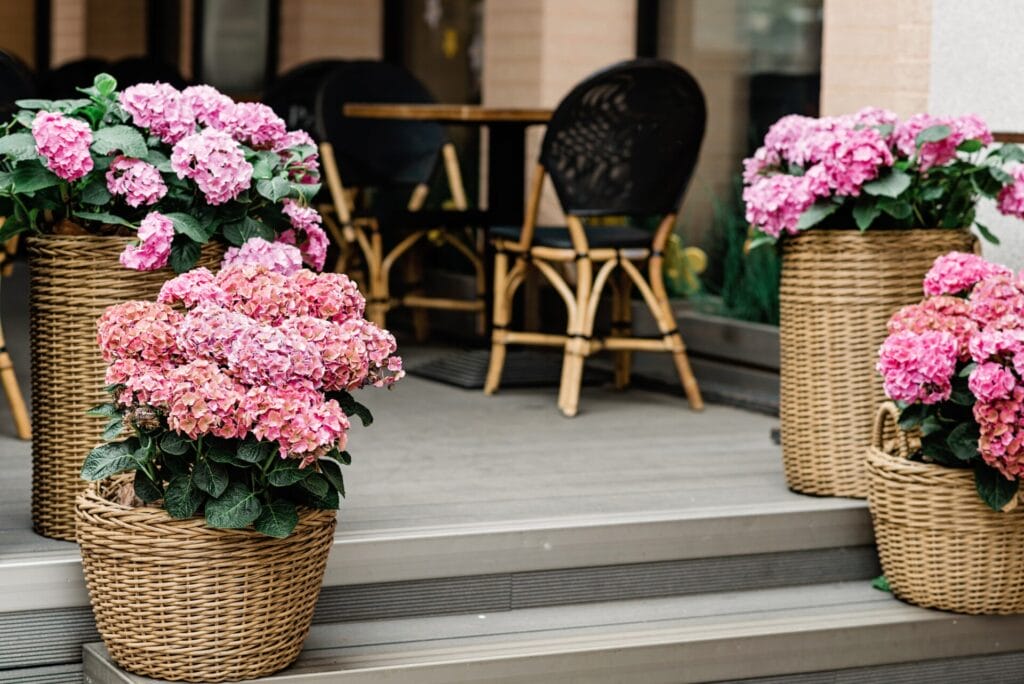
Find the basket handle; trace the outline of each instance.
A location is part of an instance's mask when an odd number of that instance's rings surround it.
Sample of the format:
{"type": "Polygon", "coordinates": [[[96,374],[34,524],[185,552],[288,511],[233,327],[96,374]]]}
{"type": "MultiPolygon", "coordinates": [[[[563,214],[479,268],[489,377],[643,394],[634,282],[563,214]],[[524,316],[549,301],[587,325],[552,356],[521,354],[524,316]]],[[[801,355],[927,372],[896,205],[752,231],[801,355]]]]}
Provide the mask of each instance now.
{"type": "Polygon", "coordinates": [[[875,415],[872,433],[872,447],[886,453],[891,453],[891,449],[894,445],[899,456],[904,459],[909,458],[911,451],[910,443],[906,432],[899,427],[899,410],[893,402],[886,402],[880,405],[875,415]],[[885,439],[889,429],[895,434],[895,438],[890,440],[885,439]]]}

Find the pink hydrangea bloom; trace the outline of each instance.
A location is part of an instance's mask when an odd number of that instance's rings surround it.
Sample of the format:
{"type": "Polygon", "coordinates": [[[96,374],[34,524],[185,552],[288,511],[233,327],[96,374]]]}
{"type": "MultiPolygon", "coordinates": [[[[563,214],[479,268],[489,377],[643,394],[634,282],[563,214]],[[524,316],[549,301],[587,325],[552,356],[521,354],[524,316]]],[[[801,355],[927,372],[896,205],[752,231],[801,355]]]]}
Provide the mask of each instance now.
{"type": "Polygon", "coordinates": [[[291,276],[293,289],[299,296],[298,312],[302,315],[307,315],[339,323],[355,318],[361,318],[365,310],[365,299],[359,291],[355,283],[347,275],[338,273],[323,273],[317,274],[307,270],[301,270],[291,276]]]}
{"type": "Polygon", "coordinates": [[[815,154],[819,157],[830,187],[834,189],[836,195],[845,196],[859,196],[863,184],[878,177],[881,169],[892,165],[894,160],[888,145],[875,128],[861,128],[852,130],[839,129],[829,136],[822,136],[821,147],[815,154]]]}
{"type": "Polygon", "coordinates": [[[239,263],[256,263],[265,266],[268,270],[275,271],[284,275],[290,275],[302,268],[302,255],[298,248],[283,242],[269,242],[259,237],[253,237],[248,240],[240,247],[232,247],[227,250],[221,266],[227,266],[239,263]]]}
{"type": "Polygon", "coordinates": [[[225,307],[228,303],[229,297],[216,283],[214,275],[205,267],[200,267],[179,275],[165,282],[161,288],[157,301],[168,304],[182,304],[189,309],[201,303],[214,303],[225,307]]]}
{"type": "Polygon", "coordinates": [[[765,137],[764,146],[767,158],[771,159],[775,156],[784,158],[795,163],[803,163],[793,157],[796,145],[801,141],[816,124],[817,120],[809,117],[794,114],[782,117],[770,127],[765,137]]]}
{"type": "Polygon", "coordinates": [[[57,113],[39,111],[34,118],[31,128],[37,151],[46,161],[47,168],[60,178],[69,181],[77,180],[91,171],[95,167],[89,151],[92,140],[92,133],[88,123],[57,113]]]}
{"type": "Polygon", "coordinates": [[[992,275],[976,283],[969,297],[971,316],[981,327],[986,328],[1007,316],[1019,316],[1024,315],[1024,289],[1018,281],[1007,275],[992,275]]]}
{"type": "Polygon", "coordinates": [[[1012,371],[1000,364],[992,362],[978,364],[971,372],[969,376],[969,388],[979,401],[988,402],[1009,397],[1017,383],[1016,379],[1012,371]]]}
{"type": "Polygon", "coordinates": [[[252,426],[252,432],[258,439],[277,442],[282,457],[309,454],[319,454],[325,445],[337,445],[339,449],[344,449],[350,425],[348,419],[335,400],[324,400],[319,392],[299,387],[278,387],[258,386],[249,390],[244,401],[246,419],[252,426]]]}
{"type": "Polygon", "coordinates": [[[952,334],[942,331],[927,331],[919,334],[907,332],[897,333],[888,337],[881,347],[876,368],[883,377],[886,395],[893,400],[915,403],[932,404],[947,400],[951,393],[951,381],[955,370],[959,352],[956,339],[952,334]]]}
{"type": "Polygon", "coordinates": [[[977,140],[987,145],[993,141],[992,135],[984,121],[977,115],[968,115],[960,117],[943,117],[922,113],[913,116],[897,126],[894,137],[895,144],[901,153],[909,157],[917,157],[920,169],[924,171],[934,166],[941,166],[949,163],[956,158],[958,146],[966,140],[977,140]],[[917,149],[917,136],[924,130],[941,125],[949,127],[950,134],[941,140],[925,142],[917,149]]]}
{"type": "Polygon", "coordinates": [[[968,291],[978,282],[991,276],[1012,276],[1012,271],[1004,266],[992,263],[978,255],[960,252],[951,252],[935,259],[932,266],[924,278],[923,288],[926,295],[932,296],[950,294],[960,294],[968,291]]]}
{"type": "Polygon", "coordinates": [[[1008,397],[991,401],[979,401],[975,403],[973,413],[980,429],[979,450],[984,461],[1001,472],[1008,479],[1019,479],[1024,472],[1024,432],[1021,428],[1024,423],[1024,387],[1017,385],[1008,397]]]}
{"type": "Polygon", "coordinates": [[[235,198],[250,187],[253,169],[247,161],[239,144],[226,133],[207,127],[199,133],[183,138],[173,146],[170,164],[180,179],[188,178],[194,180],[210,205],[220,205],[235,198]]]}
{"type": "Polygon", "coordinates": [[[297,243],[305,261],[316,270],[322,270],[325,263],[329,240],[321,226],[322,218],[315,208],[303,206],[291,199],[285,199],[282,204],[282,211],[288,217],[295,232],[286,231],[282,236],[282,241],[293,244],[297,243]],[[303,233],[304,239],[299,243],[296,237],[296,233],[303,233]]]}
{"type": "Polygon", "coordinates": [[[235,102],[212,86],[206,85],[198,85],[185,88],[182,92],[182,96],[185,102],[194,114],[196,121],[204,125],[220,130],[228,129],[233,125],[235,118],[235,102]]]}
{"type": "Polygon", "coordinates": [[[992,144],[994,140],[992,133],[987,124],[978,114],[968,114],[962,116],[953,118],[951,123],[955,134],[960,142],[968,140],[976,140],[980,142],[984,145],[992,144]]]}
{"type": "Polygon", "coordinates": [[[970,305],[965,299],[947,296],[939,296],[929,298],[916,305],[909,305],[900,309],[890,319],[887,326],[889,334],[902,332],[921,333],[927,331],[944,331],[953,334],[957,341],[960,361],[964,361],[970,358],[969,343],[972,338],[979,330],[977,323],[970,318],[970,305]]]}
{"type": "Polygon", "coordinates": [[[242,409],[245,388],[221,370],[218,365],[206,360],[195,360],[168,371],[169,393],[167,412],[167,422],[170,429],[194,439],[207,434],[229,439],[242,437],[249,432],[249,424],[242,409]]]}
{"type": "Polygon", "coordinates": [[[97,322],[97,342],[104,360],[109,363],[116,359],[130,359],[158,366],[174,362],[181,356],[177,341],[177,329],[183,319],[182,314],[163,304],[140,301],[128,301],[107,308],[97,322]]]}
{"type": "Polygon", "coordinates": [[[806,176],[796,176],[777,174],[759,178],[752,184],[743,189],[743,199],[746,205],[746,219],[765,233],[777,238],[784,233],[793,234],[798,232],[797,225],[801,216],[816,200],[806,176]]]}
{"type": "Polygon", "coordinates": [[[855,113],[842,118],[848,119],[855,127],[874,127],[891,126],[895,127],[899,120],[898,116],[896,113],[886,109],[868,106],[863,108],[855,113]]]}
{"type": "Polygon", "coordinates": [[[1012,177],[1012,181],[1001,189],[997,196],[997,208],[1003,214],[1020,218],[1024,218],[1024,164],[1015,164],[1007,170],[1012,177]]]}
{"type": "Polygon", "coordinates": [[[232,264],[222,268],[215,278],[215,283],[227,296],[225,308],[245,315],[262,323],[277,325],[286,317],[305,312],[300,290],[294,286],[293,281],[280,273],[274,272],[259,264],[232,264]]]}
{"type": "Polygon", "coordinates": [[[760,177],[779,166],[781,159],[778,153],[771,151],[762,146],[756,150],[753,156],[743,160],[743,166],[742,179],[745,184],[749,185],[753,183],[760,177]]]}
{"type": "Polygon", "coordinates": [[[173,145],[195,131],[195,116],[187,100],[171,85],[157,82],[134,85],[124,89],[119,96],[119,102],[128,113],[136,126],[147,129],[165,143],[173,145]]]}
{"type": "Polygon", "coordinates": [[[250,102],[243,102],[235,105],[232,115],[233,119],[230,130],[232,137],[241,142],[245,142],[255,149],[274,149],[280,144],[287,134],[286,123],[270,107],[262,103],[250,102]]]}
{"type": "Polygon", "coordinates": [[[166,266],[169,258],[174,234],[173,224],[169,218],[157,212],[149,212],[140,224],[138,235],[141,245],[128,245],[120,256],[120,263],[128,268],[145,271],[155,270],[166,266]]]}
{"type": "Polygon", "coordinates": [[[223,366],[227,365],[230,351],[235,341],[245,330],[258,324],[247,316],[226,309],[213,302],[207,301],[200,304],[186,313],[177,331],[177,340],[179,347],[188,358],[210,360],[223,366]]]}
{"type": "Polygon", "coordinates": [[[1024,331],[1014,330],[984,330],[972,337],[969,343],[969,350],[971,358],[978,364],[992,361],[1004,362],[1013,359],[1018,352],[1024,351],[1024,331]]]}
{"type": "Polygon", "coordinates": [[[155,166],[141,160],[118,156],[112,162],[106,174],[107,187],[111,194],[118,196],[124,196],[126,204],[133,207],[138,207],[142,205],[150,205],[158,201],[166,195],[167,187],[155,166]]]}
{"type": "Polygon", "coordinates": [[[287,386],[317,388],[324,375],[324,366],[316,346],[300,335],[290,335],[277,328],[267,325],[252,324],[242,329],[233,340],[227,354],[228,372],[245,385],[287,386]]]}

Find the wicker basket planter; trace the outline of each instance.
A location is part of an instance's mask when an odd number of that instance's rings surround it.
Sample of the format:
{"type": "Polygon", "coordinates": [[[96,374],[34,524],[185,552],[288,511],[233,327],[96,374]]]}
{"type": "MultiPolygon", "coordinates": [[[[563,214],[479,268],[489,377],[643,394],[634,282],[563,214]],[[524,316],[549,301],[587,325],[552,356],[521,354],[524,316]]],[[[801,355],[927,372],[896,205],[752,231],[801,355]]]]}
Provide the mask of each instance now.
{"type": "Polygon", "coordinates": [[[921,300],[921,280],[936,257],[953,250],[972,251],[975,240],[968,230],[928,229],[867,231],[811,229],[784,241],[780,299],[780,407],[782,450],[787,483],[793,490],[807,494],[860,497],[868,495],[863,450],[869,442],[874,410],[885,399],[881,379],[874,369],[878,348],[885,339],[887,319],[900,307],[921,300]]]}
{"type": "MultiPolygon", "coordinates": [[[[154,299],[163,283],[175,274],[169,269],[142,273],[124,268],[117,259],[130,239],[118,237],[43,235],[33,237],[27,242],[31,275],[30,310],[33,445],[32,518],[34,531],[51,538],[73,540],[75,535],[74,498],[85,486],[79,475],[85,455],[99,442],[105,421],[85,415],[86,410],[107,399],[103,391],[105,367],[95,341],[95,323],[106,307],[129,299],[154,299]]],[[[223,247],[211,244],[205,247],[199,263],[215,267],[223,254],[223,247]]]]}
{"type": "Polygon", "coordinates": [[[907,460],[909,451],[906,436],[895,428],[898,412],[892,403],[880,408],[866,464],[869,475],[869,502],[882,569],[895,596],[920,606],[973,614],[1008,614],[1024,612],[1024,507],[1002,513],[991,510],[977,495],[972,471],[907,460]]]}
{"type": "Polygon", "coordinates": [[[83,566],[98,629],[113,659],[126,670],[152,678],[198,682],[234,681],[266,676],[294,662],[308,633],[333,538],[337,511],[302,509],[295,532],[285,539],[274,539],[250,530],[209,529],[201,517],[177,521],[155,507],[130,508],[108,500],[115,486],[108,482],[102,487],[91,486],[77,498],[76,511],[83,566]]]}

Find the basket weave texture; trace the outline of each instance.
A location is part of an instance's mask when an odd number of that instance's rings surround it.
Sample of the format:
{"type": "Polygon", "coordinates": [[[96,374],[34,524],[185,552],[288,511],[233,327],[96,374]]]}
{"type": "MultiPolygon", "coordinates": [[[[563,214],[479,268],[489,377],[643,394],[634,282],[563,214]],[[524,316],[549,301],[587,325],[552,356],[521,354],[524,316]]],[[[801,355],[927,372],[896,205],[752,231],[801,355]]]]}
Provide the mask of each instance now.
{"type": "MultiPolygon", "coordinates": [[[[33,442],[32,517],[34,531],[47,537],[74,540],[74,498],[85,486],[79,474],[85,457],[99,442],[106,420],[85,415],[86,410],[110,398],[103,390],[105,366],[96,343],[96,320],[108,306],[132,299],[155,299],[162,284],[175,274],[169,269],[141,273],[123,267],[117,259],[130,240],[122,237],[41,235],[28,240],[30,271],[30,321],[33,442]]],[[[205,245],[199,264],[215,268],[224,253],[221,245],[205,245]]]]}
{"type": "Polygon", "coordinates": [[[77,539],[80,544],[84,571],[98,630],[113,659],[126,670],[152,678],[198,682],[234,681],[266,676],[289,665],[298,657],[310,627],[336,525],[336,510],[301,509],[297,529],[286,539],[271,539],[250,529],[228,530],[206,528],[203,518],[176,520],[155,507],[129,508],[107,499],[113,486],[109,481],[102,487],[91,486],[77,498],[77,539]]]}
{"type": "Polygon", "coordinates": [[[881,379],[875,368],[878,350],[887,335],[886,322],[898,308],[922,300],[922,280],[935,258],[950,251],[972,251],[975,241],[968,230],[932,229],[858,231],[813,229],[785,240],[780,291],[781,390],[780,395],[781,438],[785,473],[789,488],[807,494],[860,497],[868,495],[863,452],[869,441],[874,410],[885,399],[881,379]]]}
{"type": "Polygon", "coordinates": [[[994,511],[982,502],[976,491],[972,471],[907,460],[910,449],[905,435],[896,428],[898,409],[889,402],[878,410],[872,443],[868,451],[869,502],[882,569],[895,596],[920,606],[972,614],[1010,614],[1024,612],[1024,507],[1003,513],[994,511]]]}

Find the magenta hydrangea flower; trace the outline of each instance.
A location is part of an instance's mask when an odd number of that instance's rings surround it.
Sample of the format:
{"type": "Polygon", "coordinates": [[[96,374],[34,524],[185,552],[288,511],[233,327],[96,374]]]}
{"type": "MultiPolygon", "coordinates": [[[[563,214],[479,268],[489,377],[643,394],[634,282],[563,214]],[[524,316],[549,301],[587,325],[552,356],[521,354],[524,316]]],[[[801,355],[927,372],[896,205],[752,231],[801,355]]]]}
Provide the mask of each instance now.
{"type": "Polygon", "coordinates": [[[289,219],[294,231],[286,231],[281,236],[281,241],[291,244],[297,243],[305,262],[312,266],[315,270],[322,270],[325,263],[329,240],[321,226],[322,218],[315,208],[303,206],[291,199],[285,199],[282,204],[282,211],[289,219]],[[301,233],[305,238],[299,243],[295,233],[301,233]]]}
{"type": "Polygon", "coordinates": [[[202,124],[220,130],[229,129],[235,122],[235,103],[231,98],[209,85],[197,85],[185,88],[182,92],[182,96],[186,104],[192,111],[197,121],[202,124]]]}
{"type": "Polygon", "coordinates": [[[310,184],[319,182],[320,176],[319,159],[316,144],[309,134],[301,130],[295,130],[287,133],[278,143],[274,149],[285,164],[291,181],[303,184],[310,184]],[[293,153],[297,153],[298,147],[308,147],[312,148],[310,152],[301,158],[293,159],[293,153]]]}
{"type": "Polygon", "coordinates": [[[946,165],[956,158],[958,146],[966,140],[977,140],[984,144],[989,144],[994,140],[985,122],[978,115],[968,115],[960,117],[943,117],[922,113],[911,117],[897,126],[894,136],[895,145],[900,152],[909,157],[917,157],[919,168],[924,171],[934,166],[946,165]],[[941,140],[925,142],[917,149],[917,137],[924,130],[941,125],[949,127],[951,133],[941,140]]]}
{"type": "Polygon", "coordinates": [[[959,352],[959,360],[964,361],[970,358],[969,342],[979,330],[979,326],[970,316],[970,305],[965,299],[947,296],[939,296],[926,299],[918,304],[905,306],[899,310],[890,318],[887,327],[889,334],[902,332],[921,333],[927,331],[943,331],[951,333],[957,340],[959,352]]]}
{"type": "Polygon", "coordinates": [[[274,149],[284,140],[287,133],[286,123],[270,107],[262,103],[250,102],[243,102],[235,105],[232,115],[233,119],[231,126],[230,133],[236,140],[245,142],[255,149],[274,149]]]}
{"type": "Polygon", "coordinates": [[[923,285],[924,293],[930,296],[965,293],[980,281],[992,276],[1013,276],[1012,271],[1004,266],[990,262],[978,255],[960,252],[951,252],[936,258],[924,279],[923,285]]]}
{"type": "Polygon", "coordinates": [[[138,84],[124,89],[119,96],[119,103],[131,117],[134,125],[148,130],[167,144],[173,145],[195,131],[195,115],[188,103],[179,91],[169,84],[157,82],[138,84]]]}
{"type": "Polygon", "coordinates": [[[1013,180],[1002,188],[997,196],[997,207],[1001,214],[1020,218],[1024,218],[1024,164],[1015,164],[1008,169],[1013,180]]]}
{"type": "Polygon", "coordinates": [[[859,196],[864,183],[876,179],[883,168],[892,166],[894,160],[891,151],[879,132],[873,128],[860,128],[851,130],[839,129],[831,134],[822,135],[820,139],[820,149],[816,150],[814,156],[820,159],[824,173],[830,187],[840,196],[859,196]]]}
{"type": "Polygon", "coordinates": [[[118,156],[112,162],[106,174],[107,187],[111,194],[124,197],[127,205],[134,207],[153,204],[165,196],[167,192],[167,187],[155,166],[141,160],[118,156]]]}
{"type": "Polygon", "coordinates": [[[1008,316],[1024,316],[1024,289],[1019,281],[1007,275],[992,275],[976,283],[969,297],[972,318],[983,328],[988,328],[1008,316]]]}
{"type": "Polygon", "coordinates": [[[899,120],[898,114],[886,109],[868,106],[863,108],[852,114],[842,118],[846,119],[856,127],[883,127],[890,126],[895,127],[899,120]]]}
{"type": "Polygon", "coordinates": [[[957,341],[952,334],[942,331],[928,331],[921,333],[900,332],[889,336],[881,347],[876,368],[883,377],[886,396],[894,400],[915,403],[934,404],[949,399],[952,390],[951,381],[954,374],[959,353],[957,341]]]}
{"type": "Polygon", "coordinates": [[[1024,387],[1018,385],[1004,398],[988,401],[979,401],[975,403],[973,413],[980,429],[979,450],[983,460],[1011,480],[1017,479],[1024,475],[1024,432],[1021,428],[1024,423],[1024,387]]]}
{"type": "Polygon", "coordinates": [[[969,388],[978,400],[984,402],[989,402],[1009,397],[1017,383],[1016,379],[1012,371],[1000,364],[992,362],[987,362],[978,365],[971,372],[969,376],[969,388]]]}
{"type": "Polygon", "coordinates": [[[200,132],[184,138],[173,146],[170,164],[180,179],[189,178],[195,181],[210,205],[220,205],[235,198],[250,187],[253,169],[246,160],[243,152],[236,141],[228,134],[211,128],[206,128],[200,132]]]}
{"type": "Polygon", "coordinates": [[[222,267],[235,264],[252,263],[260,264],[270,270],[286,275],[290,275],[302,268],[302,255],[299,249],[283,242],[269,242],[259,237],[252,237],[239,247],[232,247],[227,250],[222,263],[222,267]]]}
{"type": "Polygon", "coordinates": [[[144,271],[155,270],[166,266],[169,258],[174,234],[174,228],[171,220],[158,212],[151,212],[141,221],[138,234],[141,245],[128,245],[120,256],[120,263],[128,268],[144,271]]]}
{"type": "Polygon", "coordinates": [[[169,304],[182,304],[188,308],[196,307],[199,303],[214,303],[221,306],[227,306],[229,297],[217,284],[214,276],[206,267],[200,267],[179,275],[165,282],[162,287],[157,298],[158,302],[169,304]]]}
{"type": "Polygon", "coordinates": [[[812,191],[807,176],[796,176],[778,174],[759,178],[752,184],[743,189],[743,197],[746,207],[745,219],[767,234],[776,238],[785,233],[795,235],[800,217],[815,202],[815,195],[812,191]]]}
{"type": "Polygon", "coordinates": [[[74,181],[84,176],[93,169],[94,163],[90,155],[89,149],[93,139],[91,129],[87,123],[58,113],[39,111],[33,119],[31,130],[36,146],[36,151],[45,159],[47,167],[60,178],[67,181],[74,181]]]}

